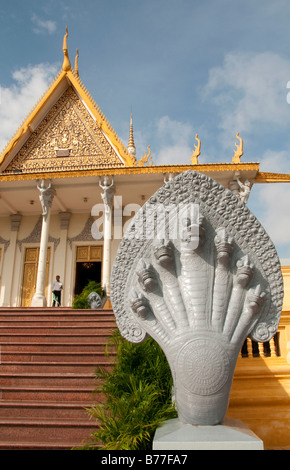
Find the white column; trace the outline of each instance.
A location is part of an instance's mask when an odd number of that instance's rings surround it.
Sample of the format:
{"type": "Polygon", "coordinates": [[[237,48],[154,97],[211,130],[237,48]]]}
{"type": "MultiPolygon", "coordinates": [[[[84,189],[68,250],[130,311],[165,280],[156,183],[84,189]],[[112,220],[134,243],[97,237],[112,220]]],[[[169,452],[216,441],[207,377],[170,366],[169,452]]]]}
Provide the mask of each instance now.
{"type": "Polygon", "coordinates": [[[68,290],[69,286],[65,277],[66,270],[67,250],[67,244],[68,230],[71,216],[70,212],[65,211],[59,213],[60,221],[60,242],[58,246],[56,254],[58,254],[61,256],[58,256],[59,260],[57,265],[55,261],[55,275],[60,275],[61,282],[64,284],[64,290],[62,294],[62,306],[65,306],[66,300],[68,296],[68,290]]]}
{"type": "Polygon", "coordinates": [[[31,303],[32,307],[47,307],[47,300],[45,296],[45,284],[46,270],[47,252],[49,232],[50,216],[50,208],[54,197],[55,191],[51,186],[50,180],[46,186],[46,180],[42,180],[37,186],[40,192],[40,201],[43,209],[42,216],[42,225],[40,245],[37,277],[36,290],[31,303]]]}
{"type": "Polygon", "coordinates": [[[9,259],[9,263],[5,263],[5,289],[4,293],[3,306],[9,306],[7,307],[13,306],[12,304],[11,295],[13,287],[14,269],[15,262],[16,248],[17,236],[22,216],[21,214],[10,214],[11,226],[11,230],[10,243],[9,247],[5,256],[6,259],[9,259]]]}
{"type": "Polygon", "coordinates": [[[111,180],[111,184],[109,177],[105,175],[103,185],[100,177],[99,184],[103,192],[101,194],[104,204],[104,236],[103,255],[102,278],[102,286],[108,298],[110,297],[110,282],[111,260],[111,248],[112,226],[112,210],[114,191],[115,191],[114,184],[114,180],[112,176],[111,180]]]}

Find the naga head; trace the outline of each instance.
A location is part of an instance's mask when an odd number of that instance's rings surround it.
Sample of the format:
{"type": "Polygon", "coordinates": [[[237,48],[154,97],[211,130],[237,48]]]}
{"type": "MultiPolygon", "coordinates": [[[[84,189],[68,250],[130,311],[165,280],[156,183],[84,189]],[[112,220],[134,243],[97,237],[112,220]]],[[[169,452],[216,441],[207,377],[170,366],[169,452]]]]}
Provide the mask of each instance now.
{"type": "Polygon", "coordinates": [[[144,320],[146,320],[150,313],[150,307],[148,301],[141,293],[137,293],[136,291],[133,291],[131,301],[131,307],[134,312],[140,317],[144,320]]]}
{"type": "Polygon", "coordinates": [[[236,265],[237,267],[237,283],[242,287],[246,286],[252,276],[254,271],[254,267],[253,263],[250,262],[248,255],[247,255],[242,258],[242,259],[238,260],[236,265]]]}
{"type": "Polygon", "coordinates": [[[233,244],[234,242],[233,237],[226,232],[225,228],[220,228],[217,232],[214,240],[217,252],[217,258],[219,263],[226,264],[228,262],[233,250],[233,244]]]}
{"type": "Polygon", "coordinates": [[[159,285],[155,270],[154,270],[153,266],[142,259],[140,263],[140,267],[137,272],[139,282],[143,289],[148,292],[153,292],[157,290],[159,285]]]}
{"type": "Polygon", "coordinates": [[[174,253],[172,244],[170,240],[162,240],[154,246],[154,254],[158,264],[167,269],[170,269],[174,263],[174,253]]]}

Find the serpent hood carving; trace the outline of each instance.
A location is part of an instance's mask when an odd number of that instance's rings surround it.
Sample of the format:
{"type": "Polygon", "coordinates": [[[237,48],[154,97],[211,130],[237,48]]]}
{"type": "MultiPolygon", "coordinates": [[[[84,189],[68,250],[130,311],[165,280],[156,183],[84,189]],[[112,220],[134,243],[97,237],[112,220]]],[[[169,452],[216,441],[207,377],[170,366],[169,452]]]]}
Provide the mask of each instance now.
{"type": "Polygon", "coordinates": [[[231,192],[209,177],[193,171],[187,171],[166,183],[153,195],[136,215],[120,244],[113,268],[111,279],[111,299],[118,326],[122,335],[131,342],[141,342],[149,335],[154,338],[163,349],[171,368],[174,384],[174,397],[179,419],[184,423],[196,425],[212,425],[221,423],[226,413],[236,361],[244,340],[248,337],[260,342],[268,341],[277,331],[283,301],[283,283],[279,260],[274,246],[264,229],[247,207],[231,192]]]}

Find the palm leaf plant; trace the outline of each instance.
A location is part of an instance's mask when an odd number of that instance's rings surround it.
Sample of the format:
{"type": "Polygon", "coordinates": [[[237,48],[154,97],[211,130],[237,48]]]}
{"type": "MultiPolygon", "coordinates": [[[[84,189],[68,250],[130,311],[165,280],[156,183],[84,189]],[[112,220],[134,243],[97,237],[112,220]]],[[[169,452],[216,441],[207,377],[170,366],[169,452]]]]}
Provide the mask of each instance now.
{"type": "Polygon", "coordinates": [[[177,416],[171,397],[172,387],[172,376],[165,356],[159,345],[150,337],[140,344],[133,344],[122,338],[117,329],[113,334],[108,344],[106,353],[110,355],[114,350],[115,354],[111,369],[97,368],[95,374],[97,382],[101,384],[95,392],[105,397],[98,403],[93,405],[87,410],[89,414],[97,423],[96,431],[90,435],[89,442],[84,445],[83,449],[122,450],[147,450],[152,449],[152,439],[157,428],[163,421],[177,416]]]}

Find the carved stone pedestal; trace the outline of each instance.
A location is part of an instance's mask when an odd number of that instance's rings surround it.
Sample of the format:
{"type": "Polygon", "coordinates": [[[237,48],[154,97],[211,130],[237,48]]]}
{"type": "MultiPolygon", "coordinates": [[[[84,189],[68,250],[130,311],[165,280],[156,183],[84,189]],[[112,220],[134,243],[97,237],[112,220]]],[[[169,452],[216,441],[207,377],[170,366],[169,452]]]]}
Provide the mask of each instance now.
{"type": "Polygon", "coordinates": [[[256,435],[239,420],[226,419],[221,425],[211,426],[196,426],[181,423],[178,419],[173,419],[167,421],[161,426],[156,431],[153,443],[153,450],[264,450],[263,441],[259,439],[256,435]]]}

